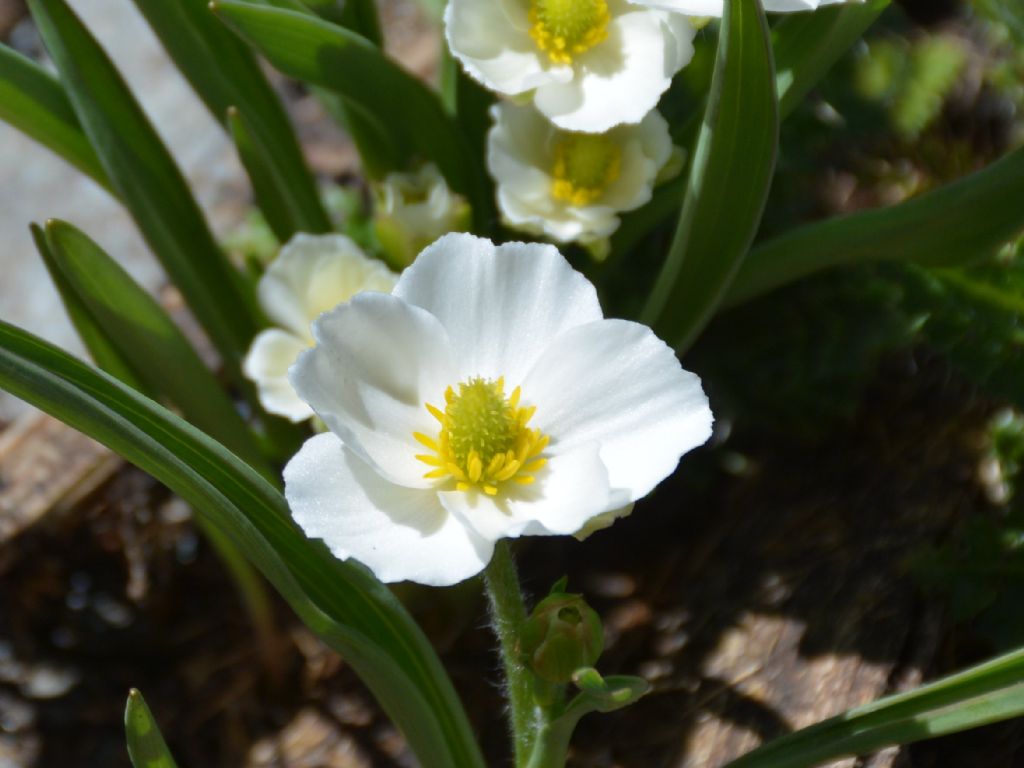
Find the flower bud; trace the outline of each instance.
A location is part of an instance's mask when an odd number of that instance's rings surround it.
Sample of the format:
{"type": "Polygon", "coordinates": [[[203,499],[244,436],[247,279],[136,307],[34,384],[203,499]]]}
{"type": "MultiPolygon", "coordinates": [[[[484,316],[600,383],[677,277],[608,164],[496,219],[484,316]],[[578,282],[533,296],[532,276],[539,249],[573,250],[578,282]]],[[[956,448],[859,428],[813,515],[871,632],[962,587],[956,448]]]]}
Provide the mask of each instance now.
{"type": "Polygon", "coordinates": [[[550,595],[539,603],[525,622],[522,633],[521,648],[525,663],[539,678],[552,683],[566,683],[570,681],[574,672],[582,667],[592,667],[603,651],[603,630],[599,616],[579,595],[557,592],[550,595]]]}

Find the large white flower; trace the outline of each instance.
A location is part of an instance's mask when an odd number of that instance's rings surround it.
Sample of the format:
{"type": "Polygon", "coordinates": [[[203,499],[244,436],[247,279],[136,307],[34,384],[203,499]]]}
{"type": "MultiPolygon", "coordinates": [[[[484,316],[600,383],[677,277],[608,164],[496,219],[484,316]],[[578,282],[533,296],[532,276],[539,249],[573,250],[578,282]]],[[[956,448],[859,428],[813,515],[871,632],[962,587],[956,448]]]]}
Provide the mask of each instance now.
{"type": "Polygon", "coordinates": [[[672,144],[667,123],[657,111],[652,111],[637,125],[622,125],[602,134],[573,133],[558,130],[532,107],[502,102],[491,108],[495,123],[488,136],[487,162],[490,173],[496,179],[498,204],[504,221],[514,228],[562,242],[577,241],[587,243],[607,238],[619,227],[619,212],[632,210],[649,201],[657,177],[672,155],[672,144]]]}
{"type": "Polygon", "coordinates": [[[318,316],[362,291],[390,292],[398,278],[380,262],[367,258],[351,239],[340,234],[318,235],[297,234],[286,244],[261,278],[258,287],[259,301],[264,311],[276,327],[262,331],[254,339],[243,365],[244,374],[257,384],[260,402],[267,411],[297,422],[313,417],[313,411],[295,392],[287,378],[288,369],[300,354],[315,343],[310,326],[318,316]]]}
{"type": "Polygon", "coordinates": [[[310,439],[284,469],[286,495],[295,519],[309,536],[323,539],[338,558],[359,560],[386,582],[410,580],[433,585],[451,585],[479,572],[489,562],[497,538],[576,533],[607,513],[623,510],[650,491],[675,468],[682,454],[707,440],[713,420],[698,378],[682,369],[673,351],[642,324],[603,318],[593,286],[550,245],[512,243],[500,246],[468,235],[451,234],[427,248],[403,274],[392,294],[361,294],[314,322],[315,347],[302,354],[290,373],[293,385],[331,430],[310,439]]]}
{"type": "Polygon", "coordinates": [[[432,163],[426,163],[413,173],[390,173],[376,187],[375,230],[379,241],[390,262],[401,267],[407,266],[423,248],[445,233],[464,230],[469,226],[470,207],[462,197],[451,191],[437,166],[432,163]]]}
{"type": "Polygon", "coordinates": [[[685,15],[662,11],[624,0],[449,0],[444,16],[449,49],[460,60],[468,74],[492,90],[510,96],[531,93],[538,110],[562,129],[575,131],[602,132],[622,123],[639,123],[669,87],[672,77],[692,59],[694,29],[685,15]]]}
{"type": "MultiPolygon", "coordinates": [[[[629,0],[635,4],[668,11],[682,13],[694,16],[706,16],[721,17],[723,12],[724,0],[629,0]]],[[[822,6],[847,2],[862,2],[862,0],[762,0],[762,5],[767,12],[789,12],[814,10],[822,6]]]]}

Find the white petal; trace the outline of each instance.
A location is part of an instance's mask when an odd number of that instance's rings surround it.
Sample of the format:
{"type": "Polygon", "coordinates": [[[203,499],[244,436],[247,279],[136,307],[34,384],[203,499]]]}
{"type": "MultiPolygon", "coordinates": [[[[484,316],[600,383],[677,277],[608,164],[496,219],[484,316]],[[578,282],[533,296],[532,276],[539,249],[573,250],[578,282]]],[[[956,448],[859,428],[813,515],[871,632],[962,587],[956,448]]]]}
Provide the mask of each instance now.
{"type": "Polygon", "coordinates": [[[483,537],[491,540],[526,535],[559,535],[572,534],[584,528],[591,519],[622,506],[624,502],[621,496],[610,493],[607,471],[598,454],[597,443],[577,446],[572,450],[551,457],[546,466],[537,474],[535,484],[527,486],[505,485],[495,498],[476,491],[448,491],[439,494],[442,504],[483,537]]]}
{"type": "Polygon", "coordinates": [[[294,422],[301,422],[314,415],[312,409],[297,394],[288,379],[288,369],[309,346],[304,340],[291,333],[277,329],[270,329],[257,334],[243,362],[243,371],[248,378],[256,383],[260,402],[268,412],[285,417],[294,422]]]}
{"type": "Polygon", "coordinates": [[[580,56],[576,65],[574,80],[564,84],[546,84],[537,88],[534,104],[556,125],[568,131],[603,132],[621,123],[638,123],[653,109],[670,84],[673,75],[692,58],[692,29],[683,16],[638,9],[614,18],[608,26],[609,38],[580,56]]]}
{"type": "Polygon", "coordinates": [[[427,312],[385,293],[364,293],[319,318],[312,327],[318,345],[302,354],[289,375],[297,392],[347,445],[370,462],[389,480],[410,487],[426,488],[431,484],[421,476],[430,469],[414,457],[426,451],[413,438],[414,431],[436,436],[440,426],[425,408],[425,402],[443,406],[444,388],[458,381],[448,337],[439,321],[427,312]]]}
{"type": "Polygon", "coordinates": [[[627,491],[626,503],[643,497],[674,470],[682,454],[704,443],[711,434],[712,414],[697,376],[682,369],[673,351],[643,325],[621,320],[606,320],[571,329],[551,344],[522,385],[523,400],[538,407],[531,424],[552,437],[550,452],[556,453],[594,442],[600,445],[600,457],[607,467],[611,489],[627,491]]]}
{"type": "Polygon", "coordinates": [[[571,78],[573,72],[567,66],[554,67],[537,47],[528,32],[528,26],[523,26],[521,15],[505,13],[508,0],[449,0],[444,17],[447,42],[452,53],[461,62],[467,73],[487,87],[506,95],[518,95],[549,82],[563,82],[571,78]]]}
{"type": "Polygon", "coordinates": [[[310,438],[284,469],[285,491],[294,519],[309,537],[322,539],[337,558],[357,560],[365,565],[383,582],[410,581],[437,586],[455,584],[480,572],[491,558],[494,544],[477,534],[444,508],[434,492],[411,489],[389,483],[343,444],[334,434],[326,433],[310,438]]]}
{"type": "Polygon", "coordinates": [[[464,234],[449,234],[428,247],[402,275],[393,294],[435,315],[446,328],[463,377],[480,376],[492,379],[505,375],[509,390],[518,384],[551,339],[568,329],[603,317],[594,286],[574,270],[552,245],[510,243],[497,247],[487,240],[464,234]]]}
{"type": "Polygon", "coordinates": [[[260,280],[258,288],[260,304],[275,324],[313,342],[309,326],[318,315],[349,299],[359,291],[390,291],[397,277],[380,262],[366,257],[356,243],[342,234],[310,235],[299,233],[288,242],[260,280]]]}
{"type": "MultiPolygon", "coordinates": [[[[697,16],[709,16],[720,17],[723,12],[723,0],[628,0],[634,5],[697,16]]],[[[847,0],[764,0],[763,5],[767,12],[785,12],[813,10],[821,6],[845,2],[847,0]]]]}

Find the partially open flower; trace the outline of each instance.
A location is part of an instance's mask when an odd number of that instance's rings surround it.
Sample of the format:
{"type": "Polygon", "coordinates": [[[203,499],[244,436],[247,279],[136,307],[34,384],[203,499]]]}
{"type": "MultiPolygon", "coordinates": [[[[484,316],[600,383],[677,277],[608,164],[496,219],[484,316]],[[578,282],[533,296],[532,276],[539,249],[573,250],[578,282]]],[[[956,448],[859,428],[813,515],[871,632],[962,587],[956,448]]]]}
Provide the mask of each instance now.
{"type": "Polygon", "coordinates": [[[375,230],[382,249],[391,264],[397,267],[407,267],[421,250],[445,233],[468,229],[470,210],[465,200],[451,191],[436,165],[428,163],[413,173],[389,173],[376,188],[377,199],[374,218],[375,230]]]}
{"type": "Polygon", "coordinates": [[[256,383],[261,404],[269,412],[297,422],[313,417],[313,411],[295,392],[287,377],[288,370],[300,353],[314,344],[311,323],[322,313],[348,300],[361,291],[390,291],[398,278],[380,262],[369,259],[350,238],[342,235],[316,235],[298,234],[286,244],[261,278],[258,287],[259,300],[263,310],[276,327],[262,331],[255,338],[242,366],[246,376],[256,383]]]}
{"type": "Polygon", "coordinates": [[[694,30],[685,15],[653,9],[623,0],[450,0],[444,13],[448,46],[470,75],[490,89],[508,96],[533,93],[533,102],[547,118],[566,131],[603,132],[618,124],[640,122],[670,85],[673,75],[692,59],[694,30]]]}
{"type": "Polygon", "coordinates": [[[710,434],[712,416],[698,378],[682,369],[673,351],[642,324],[604,319],[593,286],[570,266],[553,246],[515,243],[498,246],[470,235],[452,234],[429,246],[400,278],[392,295],[364,293],[318,319],[313,327],[317,346],[301,355],[291,372],[291,382],[331,431],[311,438],[285,468],[286,493],[294,518],[309,536],[323,539],[337,557],[358,559],[384,581],[410,580],[433,585],[450,585],[478,573],[489,562],[497,538],[576,533],[594,517],[630,506],[672,472],[683,453],[703,443],[710,434]]]}
{"type": "MultiPolygon", "coordinates": [[[[682,13],[694,16],[708,16],[719,17],[723,15],[724,0],[631,0],[634,4],[667,11],[682,13]]],[[[822,6],[846,2],[858,2],[862,0],[762,0],[762,4],[766,12],[790,12],[814,10],[822,6]]]]}
{"type": "Polygon", "coordinates": [[[532,107],[503,102],[491,108],[495,123],[488,136],[487,166],[496,183],[498,204],[504,221],[511,227],[562,242],[577,241],[587,243],[607,238],[620,226],[619,213],[637,208],[649,200],[657,177],[672,155],[672,144],[667,123],[657,111],[652,111],[637,125],[622,125],[602,134],[573,133],[558,130],[532,107]]]}

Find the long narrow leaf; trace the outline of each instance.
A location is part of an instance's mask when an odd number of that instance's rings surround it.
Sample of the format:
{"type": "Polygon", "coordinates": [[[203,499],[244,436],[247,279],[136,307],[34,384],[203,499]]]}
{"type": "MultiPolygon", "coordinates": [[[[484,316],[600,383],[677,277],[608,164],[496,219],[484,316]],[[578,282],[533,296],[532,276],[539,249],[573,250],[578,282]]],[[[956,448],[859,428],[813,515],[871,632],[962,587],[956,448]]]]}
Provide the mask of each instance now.
{"type": "Polygon", "coordinates": [[[82,232],[68,223],[52,220],[46,224],[46,236],[54,271],[61,276],[63,284],[86,310],[98,328],[150,393],[154,393],[177,406],[191,423],[214,437],[267,476],[273,474],[263,460],[253,435],[216,379],[206,367],[187,339],[159,304],[131,278],[123,268],[82,232]]]}
{"type": "Polygon", "coordinates": [[[905,744],[977,727],[1024,714],[1024,650],[1018,650],[973,668],[906,693],[886,698],[835,717],[769,743],[728,764],[727,768],[807,768],[844,757],[867,754],[892,745],[905,744]]]}
{"type": "Polygon", "coordinates": [[[249,49],[209,12],[207,0],[133,0],[161,41],[164,47],[218,122],[225,123],[228,108],[234,106],[242,113],[264,170],[258,172],[273,179],[278,189],[276,204],[278,208],[273,214],[264,208],[268,221],[272,215],[289,223],[288,231],[278,237],[286,239],[296,232],[321,233],[331,231],[331,222],[321,202],[315,181],[307,166],[294,131],[280,102],[249,49]]]}
{"type": "Polygon", "coordinates": [[[773,45],[775,56],[780,115],[784,119],[807,95],[821,79],[867,30],[890,4],[890,0],[869,0],[863,3],[844,4],[830,8],[824,8],[814,13],[795,13],[787,16],[773,28],[773,45]]]}
{"type": "Polygon", "coordinates": [[[47,241],[44,231],[34,223],[30,228],[35,245],[52,280],[68,316],[91,358],[99,367],[134,389],[144,392],[144,386],[130,364],[121,354],[117,347],[93,318],[86,305],[78,296],[64,275],[47,241]]]}
{"type": "Polygon", "coordinates": [[[88,140],[60,82],[52,75],[30,59],[0,43],[0,118],[63,158],[109,191],[114,193],[106,174],[88,140]]]}
{"type": "Polygon", "coordinates": [[[764,243],[753,250],[733,285],[726,304],[734,305],[820,270],[841,265],[883,260],[904,260],[928,266],[950,266],[970,263],[994,254],[998,248],[1024,229],[1024,148],[1019,148],[987,168],[958,181],[895,206],[867,211],[808,225],[764,243]]]}
{"type": "Polygon", "coordinates": [[[171,488],[239,546],[306,623],[353,666],[403,732],[425,768],[482,768],[483,762],[451,683],[421,630],[386,587],[361,567],[335,560],[325,547],[308,541],[289,519],[285,499],[263,478],[219,444],[157,404],[32,335],[0,321],[0,386],[106,445],[171,488]]]}
{"type": "Polygon", "coordinates": [[[643,320],[684,350],[706,324],[731,283],[758,229],[775,167],[779,129],[774,67],[767,23],[759,0],[729,0],[725,6],[709,100],[693,157],[678,227],[663,267],[643,313],[643,320]]]}
{"type": "Polygon", "coordinates": [[[240,359],[258,327],[259,314],[252,296],[217,245],[181,173],[110,60],[64,0],[29,0],[29,7],[77,115],[119,196],[134,218],[142,234],[221,353],[228,371],[241,381],[240,359]]]}
{"type": "Polygon", "coordinates": [[[125,727],[128,753],[134,768],[177,768],[158,726],[141,693],[133,688],[129,694],[125,712],[125,727]]]}
{"type": "Polygon", "coordinates": [[[233,27],[267,57],[272,64],[287,75],[338,93],[350,104],[369,114],[392,135],[394,144],[408,155],[415,152],[436,163],[452,188],[466,196],[472,204],[477,225],[484,228],[490,220],[493,202],[487,193],[486,177],[479,163],[466,161],[465,138],[444,108],[436,93],[404,70],[363,37],[347,29],[299,12],[255,5],[237,0],[215,0],[212,7],[233,27]]]}

